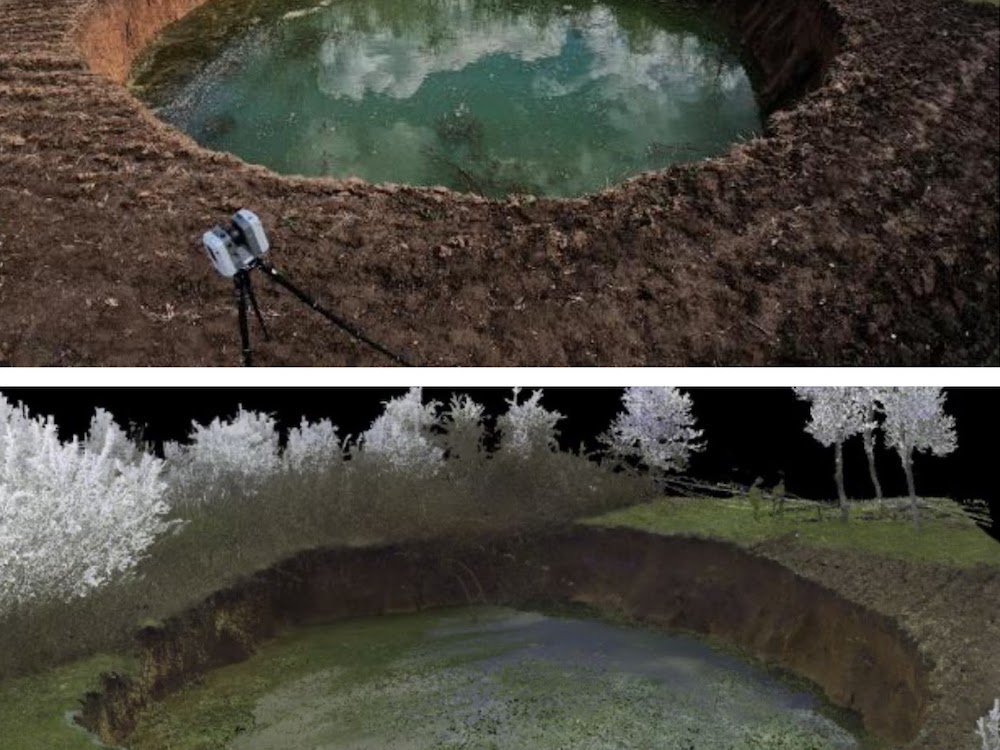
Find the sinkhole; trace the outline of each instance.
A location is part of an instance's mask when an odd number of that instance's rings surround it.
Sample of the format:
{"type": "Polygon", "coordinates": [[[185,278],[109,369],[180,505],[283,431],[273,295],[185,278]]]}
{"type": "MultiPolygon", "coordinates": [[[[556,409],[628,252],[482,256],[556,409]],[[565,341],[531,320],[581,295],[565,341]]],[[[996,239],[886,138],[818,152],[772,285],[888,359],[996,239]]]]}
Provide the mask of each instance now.
{"type": "Polygon", "coordinates": [[[521,194],[567,197],[600,191],[635,174],[716,155],[761,130],[761,113],[748,72],[728,25],[709,4],[680,0],[318,0],[212,0],[165,29],[136,62],[129,82],[134,92],[165,120],[207,148],[228,152],[284,174],[363,179],[370,182],[445,187],[492,197],[521,194]]]}
{"type": "Polygon", "coordinates": [[[470,748],[509,750],[688,748],[695,750],[754,748],[828,750],[869,747],[850,727],[850,720],[805,689],[695,639],[599,620],[489,606],[469,606],[297,627],[270,641],[246,661],[216,669],[140,716],[128,743],[129,749],[202,747],[206,736],[216,737],[232,750],[287,750],[291,748],[424,750],[470,748]]]}
{"type": "Polygon", "coordinates": [[[207,735],[231,750],[276,748],[467,750],[687,748],[691,750],[866,750],[910,743],[922,726],[928,704],[927,665],[914,642],[891,621],[796,575],[788,569],[720,542],[665,538],[638,532],[580,527],[507,539],[441,540],[365,548],[309,550],[254,575],[163,622],[148,623],[136,635],[136,668],[102,675],[99,688],[82,696],[79,723],[106,744],[138,750],[198,748],[207,735]]]}

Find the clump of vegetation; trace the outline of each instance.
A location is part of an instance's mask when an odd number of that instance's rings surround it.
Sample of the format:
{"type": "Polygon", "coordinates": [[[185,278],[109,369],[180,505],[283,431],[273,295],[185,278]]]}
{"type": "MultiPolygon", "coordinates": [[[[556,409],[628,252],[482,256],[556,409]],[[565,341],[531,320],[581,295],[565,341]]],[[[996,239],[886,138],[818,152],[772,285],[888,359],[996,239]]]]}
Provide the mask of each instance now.
{"type": "Polygon", "coordinates": [[[83,597],[135,567],[158,536],[172,525],[167,520],[166,485],[160,477],[164,463],[136,446],[106,411],[98,409],[84,438],[61,442],[53,419],[31,417],[24,408],[15,407],[0,394],[0,550],[0,614],[20,608],[36,600],[67,600],[83,597]]]}
{"type": "Polygon", "coordinates": [[[759,520],[761,511],[764,504],[764,494],[761,485],[763,479],[759,476],[747,491],[746,496],[751,508],[754,521],[759,520]]]}
{"type": "Polygon", "coordinates": [[[996,699],[991,710],[984,716],[978,719],[976,726],[976,732],[982,742],[982,750],[1000,750],[1000,699],[996,699]]]}

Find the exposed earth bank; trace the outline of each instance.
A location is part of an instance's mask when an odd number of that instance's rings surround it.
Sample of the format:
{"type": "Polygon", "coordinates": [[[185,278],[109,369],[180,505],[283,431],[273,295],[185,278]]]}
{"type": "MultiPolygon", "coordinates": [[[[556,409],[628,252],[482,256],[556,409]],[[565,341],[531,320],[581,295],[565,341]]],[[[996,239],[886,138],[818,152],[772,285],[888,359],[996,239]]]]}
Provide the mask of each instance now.
{"type": "Polygon", "coordinates": [[[352,616],[407,612],[454,604],[489,603],[519,606],[572,602],[631,621],[700,633],[814,681],[833,703],[859,712],[870,732],[903,748],[972,747],[972,724],[1000,666],[993,648],[1000,624],[986,620],[987,603],[1000,596],[1000,575],[993,569],[959,571],[874,560],[780,544],[749,553],[727,543],[668,537],[634,531],[575,527],[568,530],[504,540],[480,540],[464,543],[427,542],[376,549],[319,551],[303,554],[219,593],[184,614],[138,634],[142,662],[137,677],[106,675],[102,690],[87,695],[81,721],[108,743],[126,740],[138,710],[216,666],[247,658],[257,644],[288,623],[314,622],[352,616]]]}
{"type": "MultiPolygon", "coordinates": [[[[260,212],[274,241],[274,259],[296,282],[366,328],[371,335],[423,365],[994,364],[998,363],[999,24],[997,9],[949,0],[734,0],[723,3],[757,68],[762,102],[772,112],[765,137],[739,145],[721,158],[643,176],[591,198],[560,201],[518,197],[496,202],[440,190],[286,178],[203,149],[158,121],[120,85],[134,56],[166,24],[198,4],[198,0],[0,0],[0,363],[15,365],[232,365],[240,359],[229,284],[215,275],[200,250],[200,234],[244,205],[260,212]]],[[[259,348],[260,364],[386,365],[379,354],[357,345],[285,294],[262,288],[260,296],[275,340],[259,348]]]]}

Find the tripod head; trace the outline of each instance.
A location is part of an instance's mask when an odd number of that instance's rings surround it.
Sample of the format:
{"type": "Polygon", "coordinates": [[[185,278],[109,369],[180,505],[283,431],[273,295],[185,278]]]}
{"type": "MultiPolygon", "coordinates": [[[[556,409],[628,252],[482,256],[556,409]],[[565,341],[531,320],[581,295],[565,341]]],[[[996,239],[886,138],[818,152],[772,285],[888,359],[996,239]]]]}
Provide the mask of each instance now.
{"type": "Polygon", "coordinates": [[[210,261],[217,272],[228,279],[241,272],[253,269],[269,251],[269,242],[259,217],[250,210],[241,209],[234,214],[228,227],[216,226],[203,235],[203,244],[210,261]]]}

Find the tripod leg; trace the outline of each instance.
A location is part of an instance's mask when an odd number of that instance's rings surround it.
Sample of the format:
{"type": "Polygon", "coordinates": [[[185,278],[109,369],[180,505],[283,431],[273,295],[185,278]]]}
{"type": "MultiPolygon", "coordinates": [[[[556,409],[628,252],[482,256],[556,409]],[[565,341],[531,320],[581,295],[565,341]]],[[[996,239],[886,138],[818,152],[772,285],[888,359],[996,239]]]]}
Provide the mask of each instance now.
{"type": "Polygon", "coordinates": [[[245,278],[245,286],[246,292],[253,310],[261,328],[264,336],[265,341],[270,341],[269,333],[257,302],[252,283],[252,278],[248,273],[245,278]]]}
{"type": "Polygon", "coordinates": [[[301,301],[309,307],[322,315],[333,324],[390,359],[404,366],[411,366],[410,362],[403,357],[387,349],[367,336],[358,328],[344,319],[320,305],[317,301],[294,285],[279,271],[275,267],[261,260],[258,265],[266,273],[267,277],[289,291],[301,301]]]}
{"type": "Polygon", "coordinates": [[[245,273],[241,271],[234,276],[235,294],[238,311],[239,326],[241,338],[243,366],[248,367],[252,366],[252,353],[249,334],[249,327],[247,317],[247,291],[246,287],[247,281],[245,273]]]}

